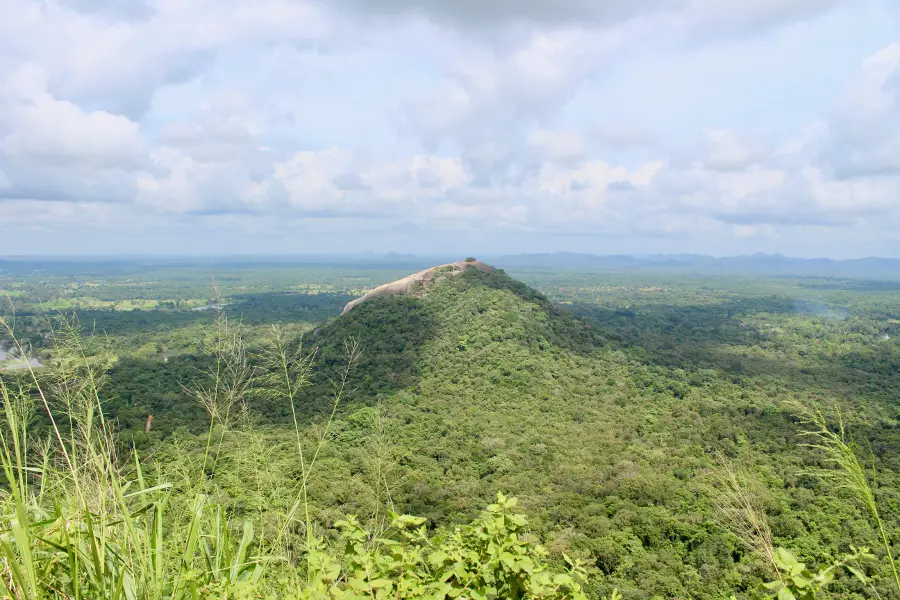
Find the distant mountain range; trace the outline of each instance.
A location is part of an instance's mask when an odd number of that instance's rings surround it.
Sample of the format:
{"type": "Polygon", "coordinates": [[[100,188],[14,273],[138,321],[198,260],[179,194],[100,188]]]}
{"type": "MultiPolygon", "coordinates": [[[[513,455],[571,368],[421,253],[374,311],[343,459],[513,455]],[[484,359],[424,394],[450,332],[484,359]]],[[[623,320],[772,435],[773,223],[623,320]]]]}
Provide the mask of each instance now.
{"type": "MultiPolygon", "coordinates": [[[[569,252],[498,255],[477,254],[478,258],[504,269],[546,268],[550,269],[631,270],[681,273],[835,277],[840,278],[900,280],[900,259],[875,257],[841,260],[822,258],[809,259],[789,257],[778,254],[755,254],[727,257],[717,257],[695,254],[660,254],[636,256],[622,255],[599,255],[569,252]]],[[[193,256],[15,256],[0,257],[0,271],[13,272],[43,270],[67,272],[72,269],[123,268],[137,264],[145,267],[240,266],[251,268],[282,267],[293,265],[356,266],[367,268],[400,268],[415,271],[435,265],[462,260],[463,255],[436,254],[361,253],[356,254],[193,256]]]]}
{"type": "Polygon", "coordinates": [[[601,256],[590,254],[563,252],[556,253],[508,255],[490,259],[498,268],[546,268],[667,271],[687,273],[728,274],[785,275],[856,278],[900,279],[900,259],[874,257],[844,260],[835,260],[823,258],[808,259],[788,257],[778,254],[755,254],[720,258],[694,254],[651,255],[643,256],[611,255],[601,256]]]}

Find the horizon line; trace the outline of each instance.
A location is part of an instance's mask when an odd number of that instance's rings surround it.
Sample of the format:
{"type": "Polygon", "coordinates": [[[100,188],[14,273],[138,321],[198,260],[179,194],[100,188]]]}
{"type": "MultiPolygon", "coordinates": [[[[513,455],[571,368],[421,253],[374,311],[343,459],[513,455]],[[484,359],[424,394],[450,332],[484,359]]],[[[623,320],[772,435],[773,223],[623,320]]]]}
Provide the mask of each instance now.
{"type": "Polygon", "coordinates": [[[825,256],[804,257],[773,253],[758,252],[741,254],[719,255],[690,252],[650,253],[645,254],[580,252],[563,250],[545,252],[491,253],[442,252],[420,253],[363,251],[359,252],[317,252],[277,253],[90,253],[80,254],[0,254],[0,261],[32,261],[135,260],[162,259],[170,260],[187,259],[199,260],[216,259],[345,259],[412,260],[436,258],[442,259],[457,256],[481,256],[489,259],[564,256],[572,256],[598,258],[656,259],[670,257],[689,257],[722,260],[748,258],[775,258],[789,260],[810,261],[850,262],[864,260],[875,260],[900,261],[900,257],[869,255],[846,258],[833,258],[825,256]]]}

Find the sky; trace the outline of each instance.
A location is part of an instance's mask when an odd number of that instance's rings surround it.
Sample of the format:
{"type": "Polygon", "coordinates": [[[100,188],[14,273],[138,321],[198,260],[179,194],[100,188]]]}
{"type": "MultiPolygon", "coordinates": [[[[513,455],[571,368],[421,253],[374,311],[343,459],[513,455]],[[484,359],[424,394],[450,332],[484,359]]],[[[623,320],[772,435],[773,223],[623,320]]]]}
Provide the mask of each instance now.
{"type": "Polygon", "coordinates": [[[20,0],[0,0],[0,254],[281,254],[318,252],[497,253],[566,251],[624,254],[696,252],[718,256],[762,252],[807,257],[900,256],[900,2],[893,0],[20,0]]]}

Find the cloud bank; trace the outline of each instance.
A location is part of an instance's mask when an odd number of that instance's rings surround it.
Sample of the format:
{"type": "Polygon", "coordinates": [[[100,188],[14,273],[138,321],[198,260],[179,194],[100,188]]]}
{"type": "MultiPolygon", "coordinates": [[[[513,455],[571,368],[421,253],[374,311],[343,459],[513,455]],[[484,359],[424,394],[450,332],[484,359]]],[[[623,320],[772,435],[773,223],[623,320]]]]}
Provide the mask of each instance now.
{"type": "Polygon", "coordinates": [[[2,0],[0,9],[0,253],[139,252],[481,251],[704,252],[718,254],[761,251],[834,256],[900,255],[900,10],[892,0],[737,0],[595,1],[265,0],[250,4],[233,0],[2,0]]]}

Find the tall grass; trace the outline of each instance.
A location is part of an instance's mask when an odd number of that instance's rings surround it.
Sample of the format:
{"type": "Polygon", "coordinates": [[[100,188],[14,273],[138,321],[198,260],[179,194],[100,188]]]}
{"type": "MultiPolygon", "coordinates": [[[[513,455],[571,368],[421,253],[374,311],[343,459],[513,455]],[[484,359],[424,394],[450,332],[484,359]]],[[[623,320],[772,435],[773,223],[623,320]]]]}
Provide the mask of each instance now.
{"type": "MultiPolygon", "coordinates": [[[[172,514],[172,482],[151,482],[145,475],[141,457],[133,450],[120,457],[122,447],[103,413],[101,397],[105,367],[102,355],[93,354],[79,334],[77,322],[61,320],[53,328],[54,354],[51,367],[41,373],[33,369],[12,379],[0,378],[4,417],[0,433],[1,459],[7,488],[0,501],[6,526],[0,539],[3,591],[11,598],[195,598],[199,590],[228,590],[259,579],[262,564],[248,555],[255,536],[251,523],[245,523],[237,540],[222,511],[196,483],[185,514],[172,514]],[[43,441],[28,438],[36,403],[40,405],[49,423],[49,432],[43,441]]],[[[231,403],[247,382],[241,380],[232,356],[222,359],[223,375],[205,397],[231,403]]]]}
{"type": "Polygon", "coordinates": [[[855,497],[866,514],[882,545],[885,559],[889,567],[897,597],[900,597],[900,579],[892,546],[888,538],[880,511],[875,488],[877,484],[877,474],[873,455],[871,468],[865,468],[858,457],[858,451],[848,434],[843,417],[839,411],[836,416],[836,427],[832,428],[819,408],[811,408],[799,407],[806,428],[804,435],[812,440],[807,446],[820,450],[831,468],[817,469],[814,474],[835,484],[838,488],[846,491],[855,497]]]}
{"type": "Polygon", "coordinates": [[[718,512],[724,523],[744,546],[761,558],[772,568],[779,578],[781,578],[770,526],[765,512],[760,505],[760,494],[752,484],[752,478],[742,471],[733,467],[721,456],[717,456],[717,465],[713,473],[719,487],[719,492],[714,498],[718,512]]]}
{"type": "MultiPolygon", "coordinates": [[[[227,506],[215,500],[217,490],[212,484],[225,439],[235,419],[249,420],[245,400],[253,388],[267,382],[267,364],[252,365],[239,326],[220,313],[209,336],[214,365],[208,377],[209,385],[187,387],[208,412],[209,424],[200,468],[188,461],[181,471],[182,481],[163,481],[158,468],[154,478],[145,475],[145,463],[134,449],[120,457],[122,446],[102,411],[102,391],[107,363],[85,343],[76,321],[61,320],[53,325],[53,358],[47,371],[30,370],[20,376],[0,378],[4,416],[0,434],[2,464],[8,489],[0,500],[7,526],[0,541],[3,591],[12,598],[184,598],[223,593],[232,595],[259,588],[264,567],[281,562],[281,539],[293,517],[293,509],[270,539],[259,539],[252,520],[235,521],[227,506]],[[40,443],[28,436],[39,404],[49,423],[49,433],[40,443]],[[253,554],[263,548],[265,555],[253,554]]],[[[347,375],[360,350],[355,344],[342,380],[338,384],[334,405],[311,461],[305,461],[302,446],[298,446],[303,473],[299,503],[308,515],[307,482],[345,391],[347,375]]],[[[311,359],[299,352],[283,358],[281,368],[291,376],[281,383],[292,405],[299,390],[306,385],[311,359]]],[[[285,349],[284,335],[274,331],[270,346],[285,349]]],[[[14,340],[14,328],[3,322],[14,340]]]]}
{"type": "MultiPolygon", "coordinates": [[[[300,489],[276,539],[276,547],[281,544],[298,511],[302,510],[307,550],[315,546],[315,536],[310,512],[309,479],[313,473],[321,452],[326,443],[337,412],[348,391],[347,387],[350,373],[358,362],[362,351],[358,340],[352,339],[344,343],[345,365],[337,379],[331,381],[333,390],[331,410],[324,424],[317,432],[316,443],[311,456],[304,452],[303,437],[298,419],[296,403],[300,394],[309,384],[314,353],[304,354],[302,342],[289,339],[283,329],[275,326],[263,346],[261,355],[262,371],[259,376],[262,393],[279,398],[288,403],[290,407],[300,468],[300,489]]],[[[312,571],[307,563],[307,574],[312,571]]]]}

